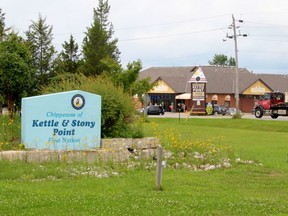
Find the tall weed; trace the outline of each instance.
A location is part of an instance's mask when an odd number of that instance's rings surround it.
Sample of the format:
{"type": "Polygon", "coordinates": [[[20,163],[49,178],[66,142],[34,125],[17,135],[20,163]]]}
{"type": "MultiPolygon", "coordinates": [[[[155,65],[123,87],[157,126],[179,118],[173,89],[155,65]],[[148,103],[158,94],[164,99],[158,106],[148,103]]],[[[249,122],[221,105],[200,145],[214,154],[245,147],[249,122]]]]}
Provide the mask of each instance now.
{"type": "Polygon", "coordinates": [[[16,115],[15,115],[14,119],[10,119],[8,115],[0,115],[0,124],[1,128],[0,133],[0,150],[18,150],[23,148],[23,146],[21,144],[21,137],[20,120],[20,116],[16,115]]]}
{"type": "Polygon", "coordinates": [[[178,163],[187,163],[192,164],[197,166],[207,164],[211,164],[218,165],[224,162],[228,162],[234,157],[233,152],[231,146],[224,145],[220,144],[223,137],[218,137],[203,139],[186,139],[182,138],[181,133],[175,129],[168,128],[163,131],[158,130],[158,125],[152,122],[152,126],[154,131],[154,135],[160,139],[162,144],[165,149],[173,154],[172,158],[178,163]]]}

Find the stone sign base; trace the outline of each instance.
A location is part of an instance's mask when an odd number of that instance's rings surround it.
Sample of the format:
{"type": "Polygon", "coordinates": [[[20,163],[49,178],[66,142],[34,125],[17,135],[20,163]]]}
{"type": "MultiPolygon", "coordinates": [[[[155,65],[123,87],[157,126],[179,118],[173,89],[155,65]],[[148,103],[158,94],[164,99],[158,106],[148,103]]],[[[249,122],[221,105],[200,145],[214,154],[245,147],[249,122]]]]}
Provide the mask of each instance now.
{"type": "Polygon", "coordinates": [[[0,152],[0,160],[18,161],[17,160],[29,162],[45,162],[52,161],[75,162],[85,162],[92,163],[96,161],[123,161],[131,159],[129,158],[146,159],[151,158],[156,155],[156,149],[160,144],[159,139],[151,137],[147,138],[139,139],[126,139],[122,138],[110,139],[101,139],[101,146],[99,149],[83,150],[61,150],[57,151],[51,150],[35,150],[13,151],[4,151],[0,152]]]}

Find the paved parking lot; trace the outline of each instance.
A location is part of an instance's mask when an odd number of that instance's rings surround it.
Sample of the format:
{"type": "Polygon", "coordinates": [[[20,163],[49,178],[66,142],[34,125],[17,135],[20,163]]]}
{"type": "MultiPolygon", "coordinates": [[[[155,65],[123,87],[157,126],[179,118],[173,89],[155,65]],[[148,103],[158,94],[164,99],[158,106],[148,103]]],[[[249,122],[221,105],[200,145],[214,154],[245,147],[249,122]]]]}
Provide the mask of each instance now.
{"type": "MultiPolygon", "coordinates": [[[[232,116],[226,115],[224,116],[220,115],[216,115],[198,116],[189,116],[189,113],[185,113],[169,112],[165,112],[165,114],[163,115],[149,115],[149,117],[154,118],[216,118],[228,118],[226,119],[232,118],[232,116]]],[[[258,119],[253,115],[250,113],[243,113],[242,118],[247,119],[264,120],[270,120],[277,121],[281,120],[282,121],[288,121],[288,116],[286,117],[280,116],[276,119],[273,119],[269,116],[264,116],[260,119],[258,119]]]]}

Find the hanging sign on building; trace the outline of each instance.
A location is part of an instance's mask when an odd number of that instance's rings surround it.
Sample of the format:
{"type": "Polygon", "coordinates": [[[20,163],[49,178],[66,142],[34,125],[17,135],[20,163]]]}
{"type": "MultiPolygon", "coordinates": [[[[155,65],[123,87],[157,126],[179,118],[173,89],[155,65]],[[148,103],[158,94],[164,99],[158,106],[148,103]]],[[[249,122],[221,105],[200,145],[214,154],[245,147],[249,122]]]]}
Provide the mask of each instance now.
{"type": "Polygon", "coordinates": [[[61,150],[86,150],[100,146],[101,132],[101,96],[82,91],[75,90],[77,91],[73,91],[23,98],[22,101],[21,124],[21,134],[22,142],[27,149],[38,149],[61,150]]]}

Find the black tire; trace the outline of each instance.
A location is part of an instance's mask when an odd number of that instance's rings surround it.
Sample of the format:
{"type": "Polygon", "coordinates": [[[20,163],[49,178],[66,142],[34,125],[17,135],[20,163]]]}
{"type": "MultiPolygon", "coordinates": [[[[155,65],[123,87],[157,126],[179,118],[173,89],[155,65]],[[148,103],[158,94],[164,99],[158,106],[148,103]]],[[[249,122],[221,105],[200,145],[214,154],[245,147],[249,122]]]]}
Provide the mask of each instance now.
{"type": "Polygon", "coordinates": [[[258,118],[262,118],[263,114],[263,110],[260,108],[256,108],[255,111],[255,117],[258,118]]]}
{"type": "Polygon", "coordinates": [[[271,114],[271,118],[276,119],[278,118],[278,114],[271,114]]]}

